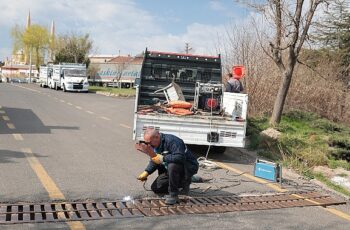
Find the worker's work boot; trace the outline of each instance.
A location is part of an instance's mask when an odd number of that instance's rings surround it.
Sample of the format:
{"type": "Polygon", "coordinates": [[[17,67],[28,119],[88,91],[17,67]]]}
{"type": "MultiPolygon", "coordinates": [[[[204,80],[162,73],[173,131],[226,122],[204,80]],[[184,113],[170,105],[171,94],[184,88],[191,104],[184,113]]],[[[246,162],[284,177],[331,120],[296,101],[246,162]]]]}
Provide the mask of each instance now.
{"type": "Polygon", "coordinates": [[[165,198],[165,204],[169,205],[173,205],[179,202],[179,200],[178,195],[166,195],[165,198]]]}
{"type": "Polygon", "coordinates": [[[190,191],[190,185],[184,185],[181,191],[180,190],[180,195],[183,195],[188,196],[190,191]]]}

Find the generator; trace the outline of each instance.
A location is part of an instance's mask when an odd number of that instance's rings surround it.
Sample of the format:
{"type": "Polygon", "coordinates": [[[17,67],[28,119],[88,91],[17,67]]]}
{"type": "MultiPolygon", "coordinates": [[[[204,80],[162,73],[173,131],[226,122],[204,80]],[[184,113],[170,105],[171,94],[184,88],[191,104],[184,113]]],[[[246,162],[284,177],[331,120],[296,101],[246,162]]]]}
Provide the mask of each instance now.
{"type": "Polygon", "coordinates": [[[201,110],[207,112],[211,112],[214,114],[218,114],[221,112],[223,103],[223,99],[224,85],[220,83],[203,83],[197,82],[195,86],[194,108],[196,110],[201,110]]]}

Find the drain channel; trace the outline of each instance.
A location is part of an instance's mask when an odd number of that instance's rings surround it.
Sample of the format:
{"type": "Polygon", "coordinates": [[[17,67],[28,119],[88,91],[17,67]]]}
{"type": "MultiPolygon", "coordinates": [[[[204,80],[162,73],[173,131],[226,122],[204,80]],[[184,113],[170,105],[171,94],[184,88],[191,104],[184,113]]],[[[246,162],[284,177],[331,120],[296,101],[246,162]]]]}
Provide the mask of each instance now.
{"type": "Polygon", "coordinates": [[[181,199],[179,204],[171,206],[165,204],[163,199],[138,199],[133,201],[97,202],[88,201],[84,202],[28,204],[0,204],[0,224],[32,223],[47,222],[82,221],[87,220],[108,219],[138,217],[145,217],[171,215],[221,213],[239,211],[245,211],[275,209],[296,207],[337,205],[347,203],[345,202],[336,200],[328,195],[324,195],[314,192],[304,192],[303,193],[249,196],[226,196],[194,197],[181,199]]]}

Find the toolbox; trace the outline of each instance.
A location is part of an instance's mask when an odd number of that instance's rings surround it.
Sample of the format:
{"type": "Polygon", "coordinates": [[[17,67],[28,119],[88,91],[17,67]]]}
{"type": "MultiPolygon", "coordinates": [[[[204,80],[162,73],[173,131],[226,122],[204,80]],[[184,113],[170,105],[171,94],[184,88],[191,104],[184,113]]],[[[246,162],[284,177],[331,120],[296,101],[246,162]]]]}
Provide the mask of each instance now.
{"type": "Polygon", "coordinates": [[[279,181],[280,183],[282,180],[282,166],[281,166],[277,163],[270,162],[265,160],[257,159],[254,165],[254,176],[268,180],[275,182],[279,181]]]}

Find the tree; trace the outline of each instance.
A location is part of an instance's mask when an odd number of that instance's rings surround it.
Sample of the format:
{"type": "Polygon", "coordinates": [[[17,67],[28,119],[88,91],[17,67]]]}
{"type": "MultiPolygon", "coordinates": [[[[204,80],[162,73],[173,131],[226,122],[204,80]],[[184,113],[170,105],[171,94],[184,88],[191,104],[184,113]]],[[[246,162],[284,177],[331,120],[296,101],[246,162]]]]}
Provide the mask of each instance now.
{"type": "MultiPolygon", "coordinates": [[[[13,46],[12,53],[15,54],[19,51],[22,50],[24,51],[25,46],[24,48],[23,37],[24,29],[19,26],[20,25],[15,25],[11,30],[11,36],[13,40],[13,46]]],[[[24,62],[24,55],[20,61],[24,62]]]]}
{"type": "Polygon", "coordinates": [[[65,62],[74,63],[84,63],[88,65],[89,63],[88,55],[91,50],[93,46],[93,43],[89,36],[89,34],[86,34],[82,36],[74,35],[76,34],[70,34],[72,35],[68,35],[60,36],[57,40],[56,46],[57,48],[55,55],[55,63],[65,62]]]}
{"type": "Polygon", "coordinates": [[[325,11],[325,16],[321,18],[320,22],[317,25],[317,31],[315,31],[312,37],[315,41],[321,44],[325,51],[331,52],[341,58],[341,63],[343,67],[343,71],[340,71],[341,75],[347,75],[348,70],[350,63],[350,18],[349,5],[348,1],[344,0],[336,0],[331,2],[329,6],[327,11],[325,11]]]}
{"type": "Polygon", "coordinates": [[[26,55],[29,55],[30,51],[34,51],[34,58],[37,69],[39,69],[39,67],[42,62],[43,61],[41,57],[45,55],[44,54],[49,42],[49,38],[48,31],[46,28],[39,25],[33,24],[28,29],[24,29],[17,25],[13,27],[11,31],[11,35],[13,39],[13,53],[16,54],[18,50],[23,50],[26,55]]]}
{"type": "Polygon", "coordinates": [[[33,49],[35,53],[35,61],[36,67],[39,71],[39,67],[42,61],[41,59],[41,55],[45,50],[47,47],[49,43],[49,34],[47,29],[46,28],[39,25],[31,25],[30,27],[25,30],[22,36],[22,39],[24,46],[29,48],[30,53],[33,49]]]}
{"type": "Polygon", "coordinates": [[[91,63],[88,67],[87,72],[89,80],[90,79],[92,78],[93,79],[92,82],[96,82],[95,81],[96,76],[100,70],[100,68],[98,64],[91,63]]]}
{"type": "Polygon", "coordinates": [[[310,28],[316,10],[320,4],[326,2],[325,0],[311,0],[307,1],[301,0],[292,1],[276,0],[268,0],[264,3],[257,3],[253,0],[247,4],[255,9],[264,16],[265,21],[269,22],[271,26],[273,37],[272,37],[265,33],[265,39],[269,41],[269,49],[263,46],[266,54],[272,59],[279,69],[281,80],[270,121],[270,125],[276,125],[280,123],[285,102],[293,75],[294,69],[297,63],[299,55],[302,49],[304,43],[308,36],[308,32],[310,28]]]}

